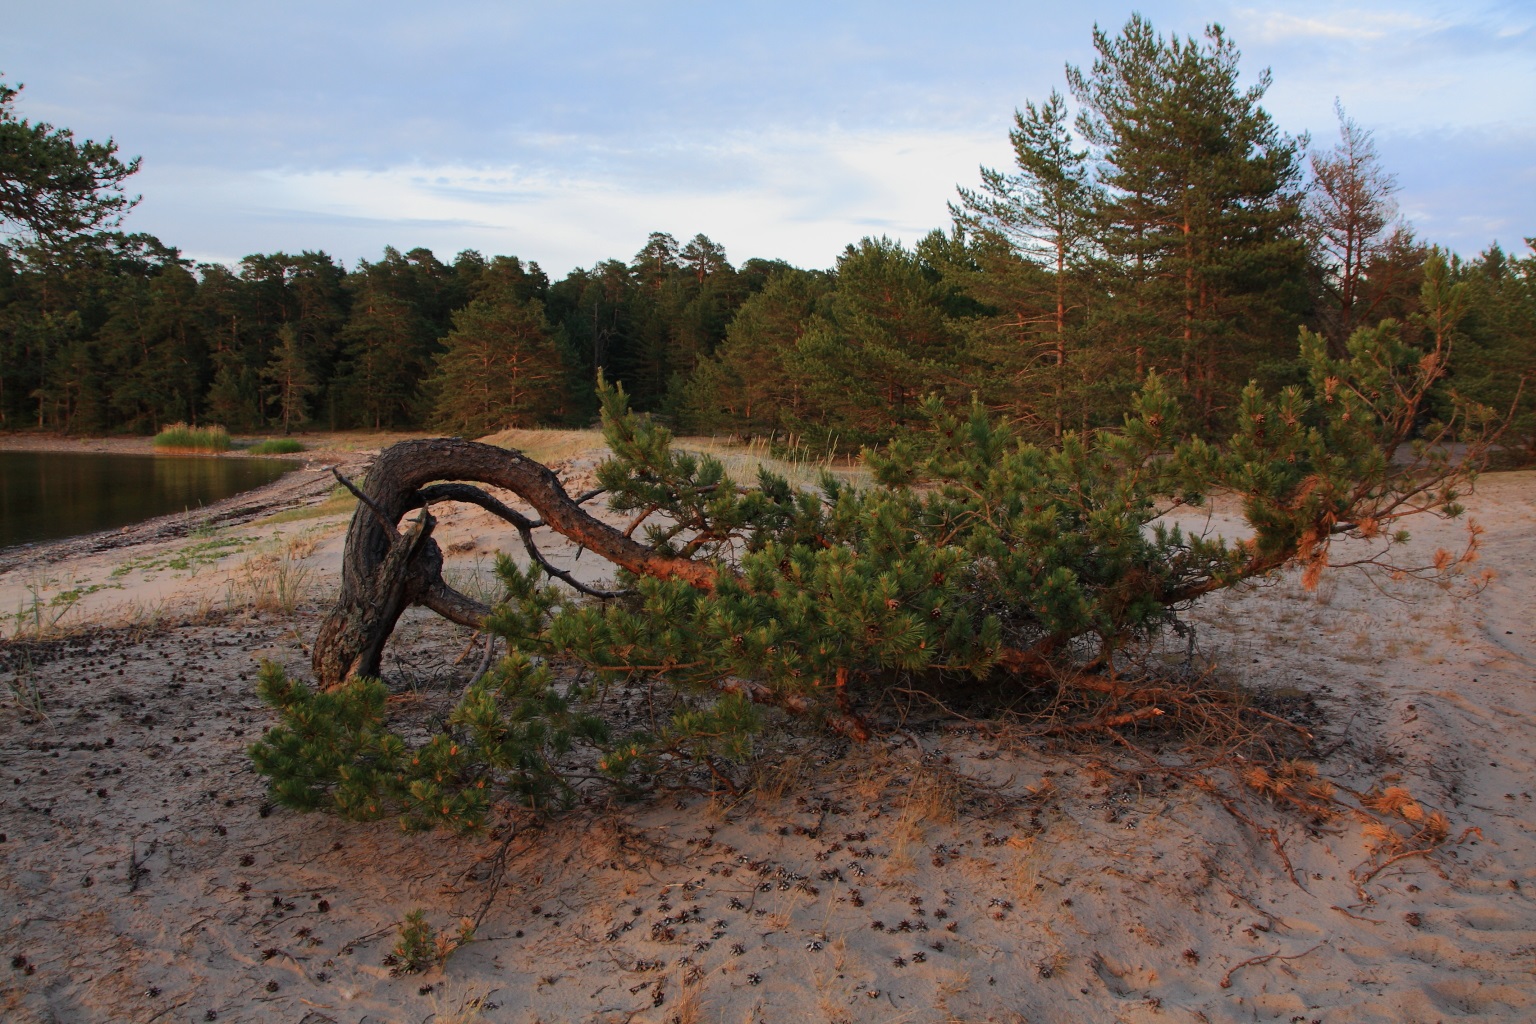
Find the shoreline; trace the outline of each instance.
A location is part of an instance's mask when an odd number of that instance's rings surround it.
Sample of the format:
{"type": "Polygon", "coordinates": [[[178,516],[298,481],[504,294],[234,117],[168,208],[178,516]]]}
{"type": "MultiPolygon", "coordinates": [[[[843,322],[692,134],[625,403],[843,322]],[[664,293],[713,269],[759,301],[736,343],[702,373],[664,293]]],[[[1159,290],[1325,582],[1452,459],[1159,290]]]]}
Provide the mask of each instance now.
{"type": "MultiPolygon", "coordinates": [[[[0,548],[0,575],[127,547],[180,538],[204,526],[239,526],[268,516],[324,501],[335,481],[328,473],[333,466],[348,476],[359,475],[383,447],[418,434],[363,431],[290,434],[307,446],[304,451],[279,456],[251,455],[241,448],[222,452],[165,452],[154,449],[151,436],[76,436],[48,432],[0,431],[0,452],[55,452],[64,454],[155,455],[167,458],[257,458],[293,462],[295,467],[272,482],[188,511],[174,512],[110,529],[0,548]]],[[[236,442],[248,444],[267,439],[268,435],[234,435],[236,442]]]]}
{"type": "MultiPolygon", "coordinates": [[[[126,454],[162,454],[153,447],[153,437],[149,435],[113,435],[91,436],[62,434],[54,432],[0,431],[0,451],[32,451],[87,452],[126,454]]],[[[364,451],[377,451],[397,441],[427,436],[424,432],[356,431],[318,431],[286,435],[306,446],[305,450],[292,456],[275,456],[301,458],[328,455],[355,455],[364,451]]],[[[266,433],[230,434],[234,444],[248,446],[264,440],[280,439],[285,435],[266,433]]],[[[233,447],[227,451],[196,453],[177,451],[176,455],[189,454],[261,458],[274,456],[252,456],[242,447],[233,447]]]]}
{"type": "MultiPolygon", "coordinates": [[[[81,557],[159,541],[181,538],[199,529],[243,525],[262,518],[323,501],[336,482],[329,472],[332,466],[351,476],[371,462],[372,454],[351,453],[317,465],[317,460],[286,457],[286,461],[303,462],[272,482],[193,509],[171,513],[104,530],[0,548],[0,576],[31,567],[49,565],[81,557]]],[[[68,451],[76,454],[79,449],[38,448],[33,451],[68,451]]],[[[110,454],[139,454],[119,451],[110,454]]]]}
{"type": "Polygon", "coordinates": [[[29,451],[83,453],[128,454],[153,454],[152,438],[147,436],[119,436],[81,437],[54,433],[0,432],[0,451],[24,452],[29,451]]]}

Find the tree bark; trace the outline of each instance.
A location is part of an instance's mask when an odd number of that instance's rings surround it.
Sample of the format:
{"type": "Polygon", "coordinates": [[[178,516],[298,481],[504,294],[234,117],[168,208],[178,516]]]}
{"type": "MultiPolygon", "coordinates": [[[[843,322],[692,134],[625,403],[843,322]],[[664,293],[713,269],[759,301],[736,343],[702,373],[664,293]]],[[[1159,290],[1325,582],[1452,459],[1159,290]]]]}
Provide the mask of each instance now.
{"type": "Polygon", "coordinates": [[[490,609],[448,586],[441,578],[442,552],[431,535],[436,522],[425,507],[435,500],[471,501],[517,527],[532,557],[544,562],[532,541],[531,530],[545,525],[617,566],[639,575],[681,579],[700,589],[712,590],[718,573],[713,566],[657,553],[589,514],[567,493],[552,470],[516,451],[457,439],[429,439],[403,442],[384,451],[373,463],[347,534],[340,596],[321,626],[313,649],[312,666],[321,686],[333,687],[353,677],[378,674],[383,648],[403,611],[413,604],[424,605],[453,621],[479,628],[490,609]],[[542,521],[530,520],[464,480],[513,491],[537,511],[542,521]],[[401,535],[396,524],[415,509],[422,510],[401,535]]]}

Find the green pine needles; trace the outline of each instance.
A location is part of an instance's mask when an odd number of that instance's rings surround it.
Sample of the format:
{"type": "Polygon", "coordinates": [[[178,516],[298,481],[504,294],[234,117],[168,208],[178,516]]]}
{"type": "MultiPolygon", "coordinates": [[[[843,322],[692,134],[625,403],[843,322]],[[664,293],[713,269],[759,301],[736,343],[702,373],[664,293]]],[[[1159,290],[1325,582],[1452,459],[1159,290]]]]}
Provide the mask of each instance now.
{"type": "Polygon", "coordinates": [[[734,789],[770,706],[858,739],[870,733],[864,711],[887,685],[920,685],[944,695],[963,687],[1009,702],[1069,694],[1087,724],[1151,720],[1169,689],[1138,674],[1136,656],[1201,595],[1299,563],[1309,586],[1330,563],[1439,579],[1461,572],[1476,558],[1477,528],[1461,553],[1438,552],[1422,566],[1398,562],[1403,521],[1415,514],[1459,515],[1458,495],[1494,432],[1487,410],[1457,402],[1451,422],[1426,422],[1428,398],[1441,379],[1454,332],[1428,333],[1425,345],[1408,345],[1397,323],[1356,331],[1345,359],[1332,359],[1319,337],[1302,334],[1306,380],[1271,397],[1252,385],[1242,394],[1234,436],[1216,446],[1182,430],[1183,398],[1171,380],[1149,376],[1118,431],[1067,432],[1055,446],[1026,443],[978,403],[957,411],[930,399],[922,409],[927,426],[864,455],[877,483],[861,490],[824,476],[819,492],[800,491],[765,470],[751,487],[734,482],[717,460],[677,450],[664,426],[630,414],[622,390],[603,387],[604,427],[613,456],[599,471],[610,505],[655,552],[708,567],[704,576],[639,577],[621,572],[619,597],[584,602],[533,567],[498,560],[505,596],[484,624],[510,652],[434,723],[391,726],[386,684],[365,678],[319,693],[267,666],[259,690],[282,718],[251,751],[277,802],[299,809],[328,808],[356,818],[396,814],[408,828],[480,829],[502,799],[542,808],[571,804],[601,785],[636,794],[667,780],[734,789]],[[1236,540],[1192,535],[1164,517],[1217,491],[1237,501],[1251,531],[1236,540]],[[1470,454],[1453,462],[1446,441],[1454,432],[1470,454]],[[1346,558],[1333,556],[1341,538],[1351,539],[1346,558]]]}

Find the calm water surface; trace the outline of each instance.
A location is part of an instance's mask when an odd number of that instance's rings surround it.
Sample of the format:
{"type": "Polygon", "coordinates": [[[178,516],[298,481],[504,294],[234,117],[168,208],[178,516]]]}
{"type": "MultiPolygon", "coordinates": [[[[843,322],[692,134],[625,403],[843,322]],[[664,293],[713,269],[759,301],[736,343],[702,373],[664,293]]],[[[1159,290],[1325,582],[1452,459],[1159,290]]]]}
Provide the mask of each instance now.
{"type": "Polygon", "coordinates": [[[299,464],[290,460],[78,453],[0,451],[0,547],[91,533],[205,505],[273,481],[299,464]]]}

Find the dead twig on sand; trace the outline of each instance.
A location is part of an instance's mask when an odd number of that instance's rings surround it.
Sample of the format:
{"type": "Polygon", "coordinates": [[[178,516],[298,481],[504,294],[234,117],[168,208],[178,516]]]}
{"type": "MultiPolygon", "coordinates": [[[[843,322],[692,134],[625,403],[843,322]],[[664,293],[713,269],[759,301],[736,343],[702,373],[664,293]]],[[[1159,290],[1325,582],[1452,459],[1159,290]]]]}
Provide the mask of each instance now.
{"type": "MultiPolygon", "coordinates": [[[[1453,844],[1447,839],[1425,846],[1403,851],[1389,857],[1362,876],[1355,876],[1354,880],[1359,885],[1363,885],[1394,864],[1409,858],[1429,855],[1448,845],[1458,845],[1466,841],[1468,837],[1475,834],[1481,839],[1482,831],[1475,826],[1465,828],[1453,844]]],[[[1436,868],[1441,877],[1445,877],[1444,872],[1436,868]]]]}
{"type": "Polygon", "coordinates": [[[1336,905],[1330,905],[1331,909],[1353,919],[1374,924],[1381,924],[1385,923],[1384,921],[1367,917],[1362,915],[1356,914],[1343,907],[1336,905]]]}
{"type": "Polygon", "coordinates": [[[141,879],[148,876],[150,872],[143,866],[145,861],[154,854],[158,846],[158,840],[151,841],[142,860],[138,857],[136,838],[131,844],[128,873],[129,889],[129,894],[136,893],[141,879]]]}
{"type": "Polygon", "coordinates": [[[1278,950],[1274,953],[1251,958],[1235,965],[1227,971],[1219,983],[1221,988],[1230,988],[1232,983],[1232,976],[1239,970],[1245,967],[1262,964],[1275,960],[1295,960],[1306,956],[1325,945],[1325,942],[1321,942],[1300,953],[1291,955],[1283,955],[1278,950]]]}
{"type": "Polygon", "coordinates": [[[490,883],[489,891],[472,919],[471,932],[477,931],[493,904],[505,879],[506,871],[509,864],[529,851],[536,844],[531,840],[520,849],[509,855],[509,849],[514,840],[524,835],[529,830],[525,829],[511,834],[501,843],[496,851],[487,858],[491,863],[488,879],[490,883]]]}

